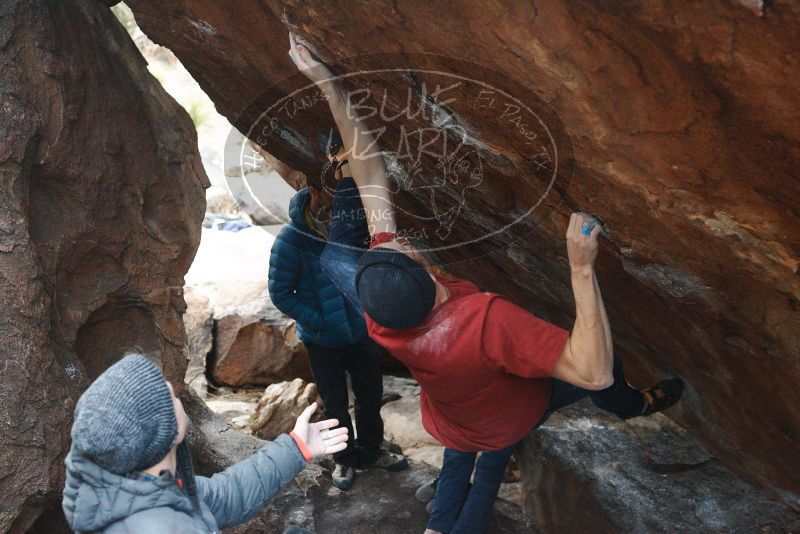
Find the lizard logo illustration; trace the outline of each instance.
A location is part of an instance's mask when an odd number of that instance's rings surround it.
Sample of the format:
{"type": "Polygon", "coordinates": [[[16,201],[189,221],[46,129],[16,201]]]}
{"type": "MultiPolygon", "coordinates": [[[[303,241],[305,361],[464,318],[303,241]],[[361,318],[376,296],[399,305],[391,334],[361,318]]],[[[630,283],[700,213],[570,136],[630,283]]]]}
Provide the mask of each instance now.
{"type": "MultiPolygon", "coordinates": [[[[560,202],[544,200],[553,192],[566,192],[573,175],[572,144],[560,119],[538,95],[491,69],[458,59],[418,54],[413,58],[378,54],[342,60],[336,78],[347,91],[348,113],[369,125],[371,142],[379,150],[366,150],[356,141],[352,151],[346,155],[351,161],[362,154],[384,158],[393,200],[385,216],[397,215],[403,237],[417,241],[417,249],[436,253],[466,246],[470,251],[458,258],[485,253],[490,248],[501,246],[512,233],[528,232],[560,202]],[[511,179],[520,186],[516,190],[499,192],[494,181],[511,179]],[[440,66],[439,70],[391,66],[396,63],[440,66]],[[356,64],[382,66],[372,70],[351,69],[356,64]]],[[[320,91],[300,74],[296,82],[288,78],[268,91],[240,114],[252,118],[240,134],[261,146],[261,152],[294,159],[295,168],[306,173],[301,182],[318,183],[330,194],[336,187],[331,164],[315,147],[314,137],[320,129],[332,126],[326,102],[320,91]]],[[[241,179],[254,196],[248,202],[269,204],[269,198],[256,199],[257,186],[246,172],[248,151],[243,149],[232,167],[243,169],[241,179]]],[[[362,197],[371,195],[370,191],[361,191],[362,197]]]]}

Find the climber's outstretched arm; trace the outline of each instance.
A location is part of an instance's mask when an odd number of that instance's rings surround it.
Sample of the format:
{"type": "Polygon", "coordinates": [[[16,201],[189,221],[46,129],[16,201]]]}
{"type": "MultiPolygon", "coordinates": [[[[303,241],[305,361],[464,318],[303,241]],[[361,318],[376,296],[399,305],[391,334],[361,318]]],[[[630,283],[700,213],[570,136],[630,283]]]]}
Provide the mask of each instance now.
{"type": "Polygon", "coordinates": [[[338,80],[333,79],[333,74],[325,65],[313,58],[306,47],[297,43],[294,35],[290,33],[290,56],[300,71],[319,87],[327,100],[342,140],[352,174],[358,188],[367,217],[370,234],[386,232],[396,232],[395,213],[392,201],[391,185],[384,160],[375,138],[368,126],[358,113],[357,103],[351,101],[351,95],[346,92],[338,80]]]}
{"type": "Polygon", "coordinates": [[[552,373],[554,377],[585,389],[598,390],[608,387],[613,384],[613,346],[610,327],[596,275],[594,265],[598,250],[598,236],[601,228],[597,223],[587,236],[583,231],[583,226],[592,227],[591,215],[583,213],[572,213],[566,236],[573,291],[576,305],[576,320],[568,342],[554,368],[552,373]]]}

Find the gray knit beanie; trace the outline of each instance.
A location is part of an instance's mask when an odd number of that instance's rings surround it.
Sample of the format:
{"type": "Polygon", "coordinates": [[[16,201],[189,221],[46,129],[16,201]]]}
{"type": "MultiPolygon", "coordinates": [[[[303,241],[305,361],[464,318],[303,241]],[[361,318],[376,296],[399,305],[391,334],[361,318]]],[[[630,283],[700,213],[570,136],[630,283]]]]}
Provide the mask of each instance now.
{"type": "Polygon", "coordinates": [[[144,356],[133,354],[125,357],[110,367],[89,386],[78,401],[71,433],[73,449],[107,471],[120,475],[149,468],[161,461],[168,453],[178,432],[177,422],[171,395],[161,371],[144,356]]]}

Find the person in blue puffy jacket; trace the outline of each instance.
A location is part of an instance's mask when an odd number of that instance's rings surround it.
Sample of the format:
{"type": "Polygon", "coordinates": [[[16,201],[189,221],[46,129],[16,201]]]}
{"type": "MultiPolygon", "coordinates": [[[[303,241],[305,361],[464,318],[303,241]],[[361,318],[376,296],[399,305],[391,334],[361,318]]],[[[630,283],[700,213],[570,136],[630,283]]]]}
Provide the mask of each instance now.
{"type": "MultiPolygon", "coordinates": [[[[347,449],[334,455],[335,465],[331,483],[344,490],[352,487],[356,468],[378,467],[391,471],[404,470],[408,465],[406,459],[381,448],[384,431],[380,410],[383,390],[379,347],[368,337],[363,311],[344,296],[320,267],[320,256],[327,242],[332,199],[325,187],[308,186],[297,192],[290,202],[289,211],[290,222],[280,232],[271,250],[269,274],[269,292],[275,307],[296,321],[298,336],[305,344],[316,384],[324,405],[325,416],[337,419],[353,434],[353,425],[349,412],[349,397],[346,373],[350,375],[355,401],[356,439],[350,442],[347,449]]],[[[337,152],[337,134],[328,130],[321,132],[321,147],[334,163],[337,152]]],[[[336,173],[347,172],[347,164],[336,166],[336,173]]]]}

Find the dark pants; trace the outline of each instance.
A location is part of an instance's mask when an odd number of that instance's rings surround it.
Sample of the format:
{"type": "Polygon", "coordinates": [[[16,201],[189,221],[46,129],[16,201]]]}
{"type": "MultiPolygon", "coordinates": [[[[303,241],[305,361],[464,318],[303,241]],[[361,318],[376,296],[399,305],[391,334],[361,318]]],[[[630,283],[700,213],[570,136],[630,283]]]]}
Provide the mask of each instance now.
{"type": "MultiPolygon", "coordinates": [[[[433,510],[427,528],[449,534],[482,533],[490,517],[509,459],[517,444],[500,450],[481,452],[476,462],[477,453],[445,449],[444,462],[439,477],[433,510]],[[474,470],[474,481],[470,489],[470,480],[474,470]]],[[[544,423],[554,411],[573,404],[588,396],[595,405],[624,419],[639,416],[644,406],[643,394],[629,385],[625,381],[621,360],[614,358],[614,385],[600,391],[589,391],[556,379],[550,379],[552,388],[549,406],[536,427],[544,423]]]]}
{"type": "Polygon", "coordinates": [[[334,455],[334,460],[338,463],[353,467],[374,462],[380,453],[384,430],[380,410],[383,390],[379,348],[371,339],[367,338],[363,342],[345,347],[331,348],[306,342],[312,371],[318,390],[323,402],[325,418],[336,418],[342,426],[348,428],[350,438],[347,449],[334,455]],[[349,412],[349,398],[346,373],[349,373],[355,400],[355,413],[357,438],[353,439],[353,425],[349,412]]]}

